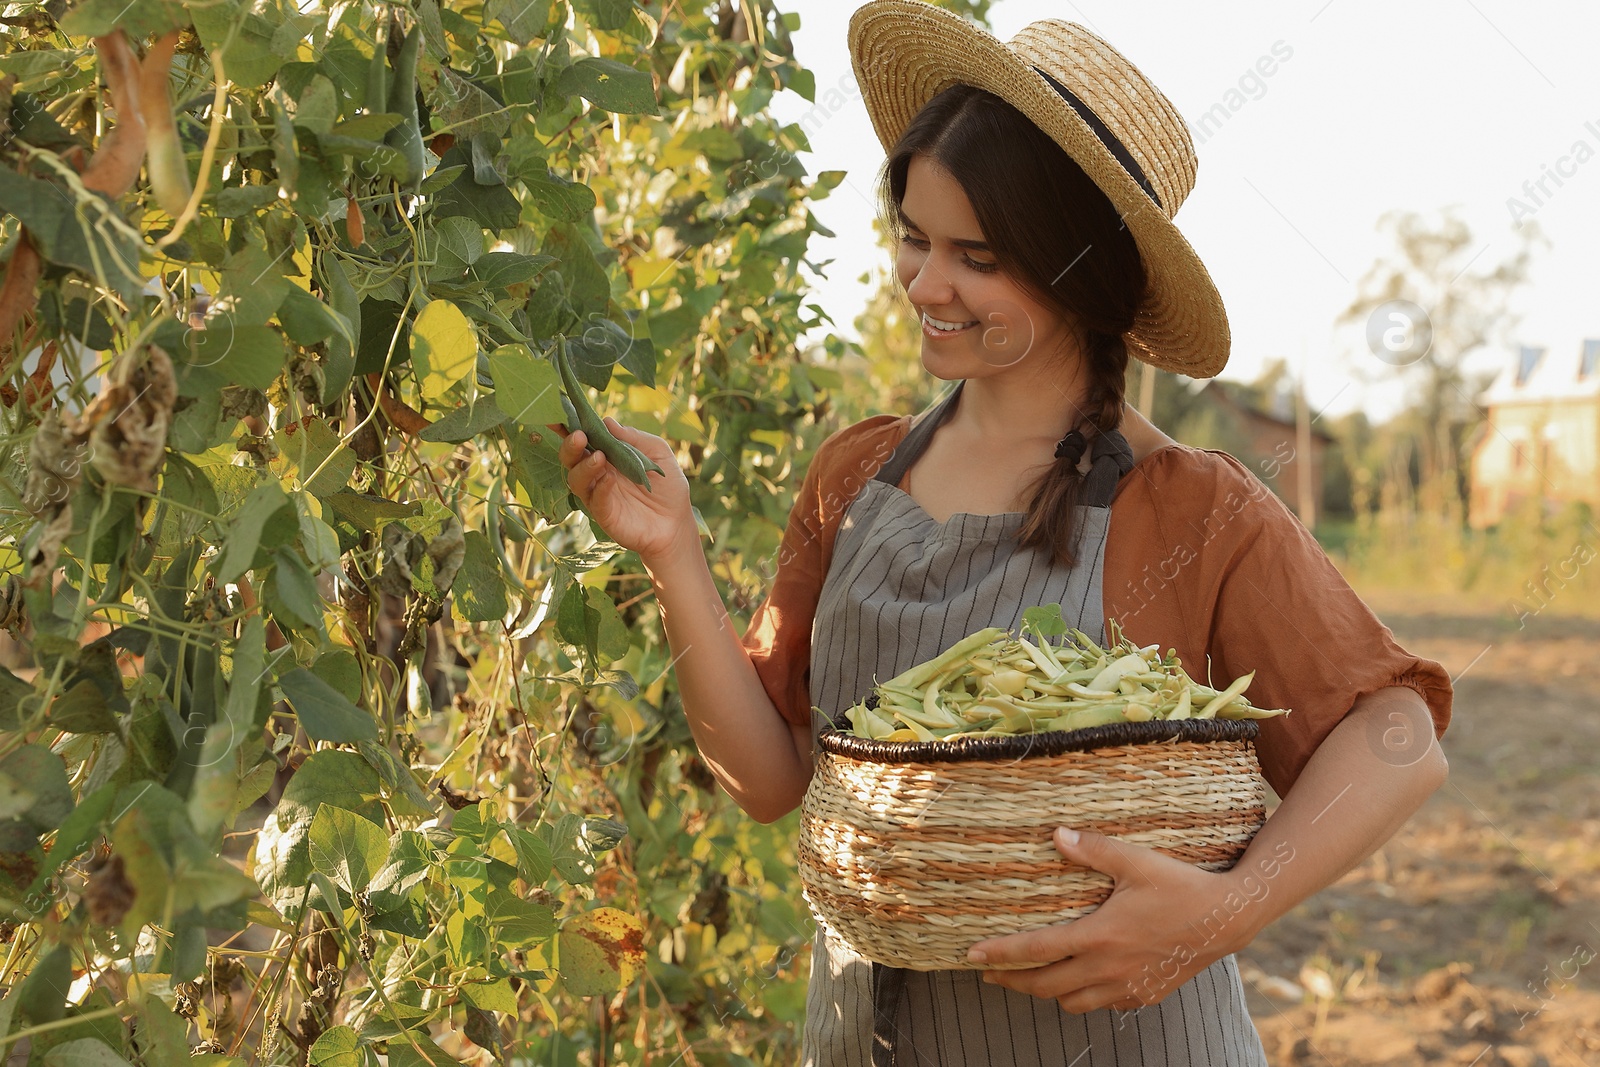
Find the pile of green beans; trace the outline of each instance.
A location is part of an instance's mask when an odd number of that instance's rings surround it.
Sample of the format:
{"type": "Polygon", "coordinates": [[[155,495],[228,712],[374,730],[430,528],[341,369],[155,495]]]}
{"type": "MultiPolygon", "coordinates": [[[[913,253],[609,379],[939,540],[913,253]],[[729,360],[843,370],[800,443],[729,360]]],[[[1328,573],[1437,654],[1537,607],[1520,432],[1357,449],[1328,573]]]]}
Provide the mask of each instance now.
{"type": "Polygon", "coordinates": [[[1137,647],[1117,633],[1111,648],[1102,648],[1080,630],[1070,629],[1063,644],[1014,636],[1004,629],[990,627],[970,635],[936,657],[874,687],[872,693],[845,712],[857,737],[891,741],[923,741],[1074,730],[1113,723],[1195,718],[1258,719],[1287,714],[1287,710],[1257,709],[1243,695],[1255,672],[1242,675],[1220,691],[1195,680],[1185,672],[1174,649],[1163,655],[1157,645],[1137,647]]]}

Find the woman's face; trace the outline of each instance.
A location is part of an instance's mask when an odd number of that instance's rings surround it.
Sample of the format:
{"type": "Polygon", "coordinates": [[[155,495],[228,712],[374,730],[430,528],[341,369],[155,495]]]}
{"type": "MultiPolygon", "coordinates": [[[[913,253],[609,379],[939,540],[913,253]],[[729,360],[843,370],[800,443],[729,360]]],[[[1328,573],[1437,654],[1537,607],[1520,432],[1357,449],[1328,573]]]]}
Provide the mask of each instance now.
{"type": "Polygon", "coordinates": [[[986,244],[970,202],[960,184],[928,157],[917,154],[910,163],[901,208],[906,234],[897,251],[896,272],[921,320],[923,364],[930,373],[944,380],[983,378],[1022,369],[1059,374],[1058,352],[1077,350],[1068,324],[1055,310],[1040,303],[998,267],[986,244]]]}

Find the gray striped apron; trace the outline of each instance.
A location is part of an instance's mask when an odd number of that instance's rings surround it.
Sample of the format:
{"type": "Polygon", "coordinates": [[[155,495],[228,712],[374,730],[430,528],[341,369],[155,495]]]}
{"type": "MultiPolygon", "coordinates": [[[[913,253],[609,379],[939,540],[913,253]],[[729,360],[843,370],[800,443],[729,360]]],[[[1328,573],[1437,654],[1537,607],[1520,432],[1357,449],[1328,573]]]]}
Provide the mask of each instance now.
{"type": "MultiPolygon", "coordinates": [[[[1065,621],[1104,643],[1102,568],[1112,492],[1132,463],[1131,449],[1120,433],[1096,435],[1079,515],[1078,564],[1063,568],[1046,549],[1020,549],[1016,540],[1024,515],[957,513],[938,523],[897,485],[959,400],[962,382],[912,428],[889,460],[853,500],[842,518],[814,621],[810,681],[813,704],[813,736],[882,679],[892,677],[984,626],[1017,627],[1027,607],[1059,602],[1065,621]]],[[[982,982],[980,971],[913,972],[869,964],[819,922],[814,944],[803,1043],[803,1063],[820,1067],[1011,1065],[1019,1067],[1126,1067],[1130,1065],[1266,1065],[1263,1047],[1249,1016],[1234,956],[1217,961],[1159,1003],[1133,1012],[1067,1013],[1055,1002],[982,982]]]]}

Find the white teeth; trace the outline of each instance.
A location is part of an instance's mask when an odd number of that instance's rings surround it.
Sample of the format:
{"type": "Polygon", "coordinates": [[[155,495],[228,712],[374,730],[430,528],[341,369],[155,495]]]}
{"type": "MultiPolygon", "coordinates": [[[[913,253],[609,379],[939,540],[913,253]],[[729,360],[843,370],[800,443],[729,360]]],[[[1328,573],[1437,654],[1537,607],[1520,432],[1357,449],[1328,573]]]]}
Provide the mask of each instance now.
{"type": "Polygon", "coordinates": [[[948,331],[954,331],[976,324],[976,320],[963,323],[959,322],[947,322],[936,319],[924,312],[923,321],[937,329],[948,331]]]}

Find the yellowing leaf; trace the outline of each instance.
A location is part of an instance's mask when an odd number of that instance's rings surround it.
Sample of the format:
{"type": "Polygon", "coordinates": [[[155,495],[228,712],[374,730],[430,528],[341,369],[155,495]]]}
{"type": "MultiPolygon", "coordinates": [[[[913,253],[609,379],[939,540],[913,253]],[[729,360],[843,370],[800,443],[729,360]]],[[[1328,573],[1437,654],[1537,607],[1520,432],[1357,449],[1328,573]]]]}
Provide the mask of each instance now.
{"type": "Polygon", "coordinates": [[[788,444],[790,439],[788,435],[781,431],[773,430],[752,430],[749,434],[751,439],[767,444],[780,451],[788,444]]]}
{"type": "Polygon", "coordinates": [[[627,267],[632,287],[636,291],[670,289],[677,283],[677,260],[668,257],[651,255],[640,255],[628,260],[627,267]]]}
{"type": "Polygon", "coordinates": [[[662,414],[670,408],[673,402],[672,396],[667,390],[641,385],[629,385],[627,392],[627,407],[629,411],[656,414],[662,414]]]}
{"type": "Polygon", "coordinates": [[[440,399],[448,389],[462,379],[476,366],[477,338],[470,322],[455,304],[445,300],[434,300],[428,304],[416,318],[411,335],[412,362],[417,372],[424,398],[432,401],[440,399]]]}
{"type": "Polygon", "coordinates": [[[603,907],[574,917],[564,924],[559,935],[559,969],[563,982],[570,993],[581,996],[613,993],[629,983],[644,963],[643,928],[633,916],[614,908],[603,907]]]}

